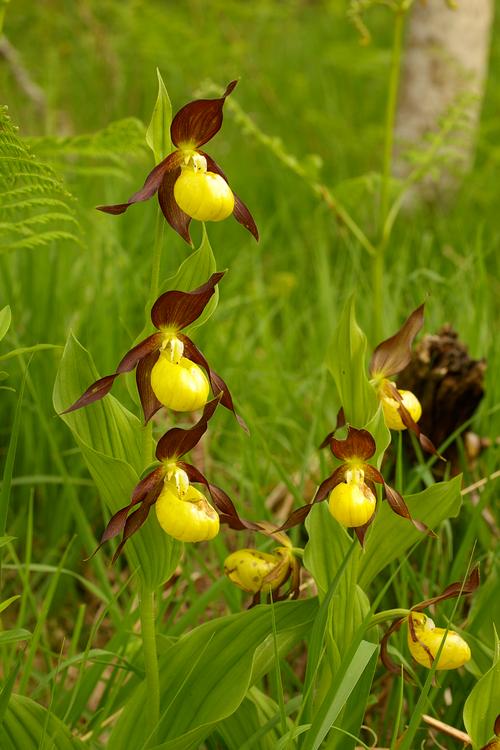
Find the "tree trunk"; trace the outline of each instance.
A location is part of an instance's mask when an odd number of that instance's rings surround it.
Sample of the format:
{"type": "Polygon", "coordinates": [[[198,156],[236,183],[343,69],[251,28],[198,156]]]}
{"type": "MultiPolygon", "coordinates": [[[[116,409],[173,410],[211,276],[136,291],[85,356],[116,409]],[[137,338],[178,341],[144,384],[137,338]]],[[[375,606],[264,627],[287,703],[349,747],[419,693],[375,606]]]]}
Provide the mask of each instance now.
{"type": "Polygon", "coordinates": [[[409,19],[396,128],[396,140],[398,147],[395,163],[395,175],[405,178],[416,168],[404,154],[412,149],[433,150],[432,169],[422,169],[426,176],[412,187],[410,197],[430,200],[450,192],[460,182],[456,177],[470,169],[474,154],[474,145],[488,63],[489,42],[493,16],[493,0],[457,0],[455,9],[443,0],[415,0],[409,19]],[[443,133],[443,142],[429,140],[429,133],[443,133]]]}

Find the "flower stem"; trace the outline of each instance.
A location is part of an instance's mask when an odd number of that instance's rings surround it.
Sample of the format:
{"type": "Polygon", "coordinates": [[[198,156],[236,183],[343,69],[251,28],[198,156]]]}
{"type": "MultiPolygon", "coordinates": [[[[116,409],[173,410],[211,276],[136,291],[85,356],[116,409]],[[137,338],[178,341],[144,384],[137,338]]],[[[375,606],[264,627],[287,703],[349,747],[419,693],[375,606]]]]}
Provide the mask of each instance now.
{"type": "Polygon", "coordinates": [[[158,208],[156,221],[155,236],[153,251],[152,268],[151,275],[150,290],[148,302],[148,306],[146,310],[146,314],[148,317],[150,308],[158,296],[160,270],[161,264],[161,255],[163,240],[165,221],[161,209],[158,208]]]}
{"type": "Polygon", "coordinates": [[[393,609],[389,610],[386,610],[376,614],[373,616],[365,628],[368,630],[377,625],[387,621],[407,617],[410,611],[411,610],[405,609],[393,609]]]}
{"type": "Polygon", "coordinates": [[[399,7],[395,14],[394,30],[387,102],[386,107],[383,162],[379,214],[379,228],[380,236],[376,254],[374,258],[373,276],[374,292],[374,310],[375,332],[376,338],[382,338],[384,264],[385,266],[385,251],[389,235],[384,232],[389,205],[390,182],[392,167],[394,131],[401,62],[402,44],[406,7],[399,7]]]}
{"type": "Polygon", "coordinates": [[[140,608],[141,628],[146,679],[147,697],[145,704],[146,710],[147,730],[150,744],[156,744],[153,736],[158,724],[160,716],[160,692],[158,662],[156,644],[155,619],[155,592],[143,586],[140,595],[140,608]]]}

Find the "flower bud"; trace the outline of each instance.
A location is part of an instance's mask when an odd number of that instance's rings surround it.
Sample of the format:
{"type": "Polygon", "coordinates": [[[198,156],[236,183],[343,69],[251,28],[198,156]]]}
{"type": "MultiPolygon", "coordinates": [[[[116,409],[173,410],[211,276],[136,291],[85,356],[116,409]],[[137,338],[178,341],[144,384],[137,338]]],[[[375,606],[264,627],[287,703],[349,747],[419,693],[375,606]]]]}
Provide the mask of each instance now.
{"type": "Polygon", "coordinates": [[[245,591],[254,594],[258,592],[268,593],[279,588],[288,577],[290,566],[283,565],[283,556],[289,554],[287,549],[278,548],[275,553],[271,554],[252,549],[243,549],[230,554],[226,559],[224,565],[224,571],[231,581],[245,591]],[[271,580],[265,581],[263,580],[270,575],[271,580]],[[276,572],[276,577],[272,577],[272,572],[276,572]]]}
{"type": "Polygon", "coordinates": [[[174,538],[186,542],[198,542],[213,539],[219,531],[219,518],[217,513],[208,502],[203,494],[191,485],[181,497],[176,490],[175,486],[166,482],[156,502],[156,512],[159,523],[165,532],[174,538]]]}
{"type": "Polygon", "coordinates": [[[183,168],[174,186],[174,197],[179,208],[192,218],[202,221],[219,221],[228,217],[232,214],[235,202],[234,196],[228,184],[221,175],[207,171],[195,171],[189,167],[183,168]]]}
{"type": "Polygon", "coordinates": [[[203,371],[198,365],[183,357],[176,363],[170,360],[168,353],[162,351],[151,372],[151,386],[155,395],[163,405],[176,411],[182,412],[193,411],[203,407],[207,401],[209,393],[209,383],[203,371]]]}
{"type": "MultiPolygon", "coordinates": [[[[423,666],[429,668],[433,667],[433,661],[439,649],[446,631],[442,628],[436,628],[432,619],[419,612],[413,612],[409,616],[412,624],[408,623],[408,647],[414,659],[423,666]]],[[[449,630],[446,635],[445,643],[442,649],[436,668],[440,670],[446,670],[458,668],[470,660],[471,656],[470,648],[464,639],[456,631],[449,630]]]]}
{"type": "MultiPolygon", "coordinates": [[[[382,396],[382,405],[386,426],[390,429],[401,431],[406,429],[399,412],[399,404],[397,400],[384,393],[382,396]]],[[[418,422],[422,413],[422,408],[420,403],[416,396],[411,391],[397,389],[402,398],[402,404],[410,414],[414,422],[418,422]]]]}
{"type": "Polygon", "coordinates": [[[329,499],[329,510],[333,517],[342,525],[347,528],[350,528],[362,526],[369,521],[375,511],[376,503],[376,499],[374,494],[366,484],[362,481],[351,480],[337,485],[330,494],[329,499]]]}

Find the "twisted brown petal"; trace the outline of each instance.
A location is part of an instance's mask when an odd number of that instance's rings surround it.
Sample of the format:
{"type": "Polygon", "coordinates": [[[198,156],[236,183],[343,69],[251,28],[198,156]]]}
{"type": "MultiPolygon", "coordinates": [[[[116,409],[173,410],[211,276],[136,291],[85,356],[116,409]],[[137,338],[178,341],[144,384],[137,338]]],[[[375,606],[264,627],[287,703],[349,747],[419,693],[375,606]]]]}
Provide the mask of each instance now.
{"type": "Polygon", "coordinates": [[[221,523],[227,524],[230,528],[238,530],[260,530],[258,524],[247,521],[239,516],[233,503],[225,491],[208,481],[201,471],[192,465],[184,462],[179,462],[176,464],[186,472],[190,481],[203,484],[208,490],[219,516],[221,523]]]}
{"type": "Polygon", "coordinates": [[[398,412],[404,425],[415,434],[420,443],[420,444],[425,451],[438,457],[442,460],[445,460],[438,452],[431,440],[422,432],[418,424],[413,419],[411,415],[404,405],[403,402],[402,397],[394,383],[386,380],[383,385],[384,391],[392,398],[398,402],[398,412]]]}
{"type": "Polygon", "coordinates": [[[220,129],[223,119],[223,107],[226,97],[230,95],[237,84],[236,80],[229,83],[222,97],[217,99],[201,99],[190,102],[179,110],[172,121],[170,131],[172,143],[178,147],[198,148],[210,140],[220,129]]]}
{"type": "Polygon", "coordinates": [[[411,521],[414,526],[420,531],[434,537],[436,536],[432,530],[424,523],[412,517],[412,516],[401,494],[384,482],[385,496],[392,510],[398,515],[411,521]]]}
{"type": "Polygon", "coordinates": [[[207,360],[191,339],[184,335],[178,336],[184,342],[184,356],[205,369],[208,375],[212,390],[215,396],[221,396],[220,401],[222,405],[233,413],[241,427],[248,433],[248,428],[243,418],[238,415],[235,410],[231,394],[227,385],[223,379],[213,370],[210,367],[207,360]]]}
{"type": "Polygon", "coordinates": [[[424,305],[422,304],[415,310],[411,314],[397,333],[380,343],[376,348],[373,353],[369,369],[371,376],[389,377],[402,371],[411,362],[411,347],[415,337],[422,327],[424,316],[424,305]]]}
{"type": "Polygon", "coordinates": [[[169,328],[180,330],[188,326],[196,320],[202,313],[215,291],[216,286],[226,272],[218,272],[211,275],[207,282],[194,290],[187,292],[176,290],[167,291],[158,298],[151,309],[151,320],[156,328],[169,328]]]}
{"type": "Polygon", "coordinates": [[[119,364],[114,374],[102,377],[95,382],[83,393],[81,397],[68,408],[61,413],[68,413],[93,403],[101,399],[109,393],[116,377],[120,374],[131,371],[136,367],[137,363],[160,345],[162,338],[161,334],[156,333],[150,336],[126,353],[119,364]]]}
{"type": "Polygon", "coordinates": [[[177,168],[181,162],[182,158],[182,153],[175,151],[170,154],[149,173],[142,188],[131,196],[126,203],[104,206],[98,206],[97,210],[115,215],[124,213],[130,206],[138,202],[148,200],[158,191],[163,178],[169,171],[177,168]]]}
{"type": "Polygon", "coordinates": [[[441,594],[423,601],[412,607],[412,610],[421,611],[432,605],[442,601],[464,595],[473,594],[480,584],[480,578],[479,567],[475,566],[471,571],[468,577],[465,581],[458,581],[451,584],[446,587],[441,594]]]}

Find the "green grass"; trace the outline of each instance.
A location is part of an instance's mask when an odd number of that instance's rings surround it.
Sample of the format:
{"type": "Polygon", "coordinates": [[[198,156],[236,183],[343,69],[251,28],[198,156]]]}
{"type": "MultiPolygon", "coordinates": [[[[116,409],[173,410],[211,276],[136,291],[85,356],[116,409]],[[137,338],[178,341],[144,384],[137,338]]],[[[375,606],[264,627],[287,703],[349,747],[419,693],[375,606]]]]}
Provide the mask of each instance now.
{"type": "MultiPolygon", "coordinates": [[[[10,66],[0,67],[2,100],[33,152],[63,178],[79,228],[76,237],[0,254],[0,307],[10,304],[13,324],[1,345],[0,357],[16,348],[47,344],[63,347],[70,329],[91,353],[101,374],[111,372],[143,327],[150,272],[157,201],[136,205],[122,218],[96,213],[95,205],[121,201],[139,187],[153,162],[142,140],[156,95],[155,66],[159,66],[175,110],[198,93],[242,77],[232,98],[258,129],[247,133],[233,107],[226,106],[223,130],[207,147],[252,211],[262,234],[259,245],[233,219],[208,227],[218,269],[228,268],[215,315],[193,336],[215,369],[223,375],[252,434],[246,437],[229,414],[218,412],[198,455],[210,479],[227,490],[245,517],[270,518],[266,500],[280,483],[298,508],[330,470],[331,461],[316,448],[335,423],[339,400],[325,364],[326,351],[346,300],[355,288],[357,317],[372,350],[375,343],[373,275],[369,255],[311,189],[310,180],[327,184],[374,243],[391,38],[391,14],[376,8],[367,16],[374,40],[363,48],[341,2],[255,2],[120,3],[115,0],[35,4],[20,0],[7,9],[4,31],[45,96],[41,110],[21,89],[10,66]],[[305,180],[283,163],[292,154],[308,172],[305,180]],[[266,147],[265,136],[280,139],[266,147]]],[[[9,488],[9,445],[16,449],[5,534],[15,538],[2,548],[2,600],[20,595],[2,614],[2,630],[25,629],[31,633],[13,689],[49,708],[47,727],[59,719],[91,748],[104,747],[121,708],[144,678],[136,590],[124,559],[110,569],[111,544],[87,562],[109,517],[68,428],[53,413],[52,392],[61,350],[54,349],[0,361],[8,376],[1,390],[0,454],[8,469],[3,478],[9,488]],[[15,408],[26,377],[17,447],[13,435],[15,408]]],[[[473,469],[464,464],[464,487],[497,470],[500,399],[497,298],[500,294],[497,209],[499,28],[497,19],[474,166],[451,201],[399,217],[387,248],[381,316],[384,335],[390,335],[422,300],[426,300],[426,333],[450,321],[475,358],[487,359],[486,393],[471,428],[492,441],[473,469]]],[[[424,538],[407,558],[392,564],[367,587],[372,604],[392,576],[377,609],[408,607],[465,575],[471,557],[480,562],[486,576],[470,607],[460,603],[453,624],[463,625],[475,656],[470,669],[439,675],[424,711],[463,731],[462,706],[479,676],[491,666],[494,646],[492,623],[499,569],[495,565],[495,529],[481,511],[497,509],[498,480],[492,480],[479,495],[466,494],[460,515],[441,524],[437,540],[424,538]]],[[[226,552],[253,544],[252,535],[228,532],[210,544],[187,548],[178,572],[158,598],[158,649],[161,662],[176,639],[204,622],[212,622],[218,639],[219,616],[240,613],[249,600],[221,576],[226,552]]],[[[305,648],[292,662],[281,619],[268,628],[267,673],[262,654],[255,693],[249,693],[236,714],[258,747],[266,747],[258,729],[268,721],[279,739],[287,706],[300,694],[305,648]]],[[[382,746],[389,746],[403,689],[402,727],[407,725],[426,676],[417,671],[418,684],[403,686],[377,665],[365,720],[382,746]]],[[[173,274],[188,252],[186,244],[167,227],[162,248],[161,280],[173,274]]],[[[397,466],[406,492],[422,491],[429,476],[408,451],[397,466]]],[[[237,728],[226,718],[199,747],[238,748],[237,728]]],[[[0,643],[3,684],[8,691],[24,643],[0,643]]],[[[137,415],[133,381],[117,382],[112,392],[137,415]]],[[[344,748],[345,736],[332,732],[324,747],[344,748]]],[[[299,528],[290,533],[295,545],[304,546],[307,534],[299,528]]],[[[440,625],[452,613],[452,603],[439,608],[440,625]]],[[[160,436],[172,419],[162,416],[154,432],[160,436]]],[[[405,657],[404,636],[395,636],[393,646],[405,657]]],[[[298,642],[308,630],[302,622],[294,631],[298,642]]],[[[438,735],[443,747],[454,747],[452,739],[438,735]]],[[[428,735],[422,725],[414,746],[428,735]]],[[[202,229],[193,226],[195,245],[202,229]]]]}

